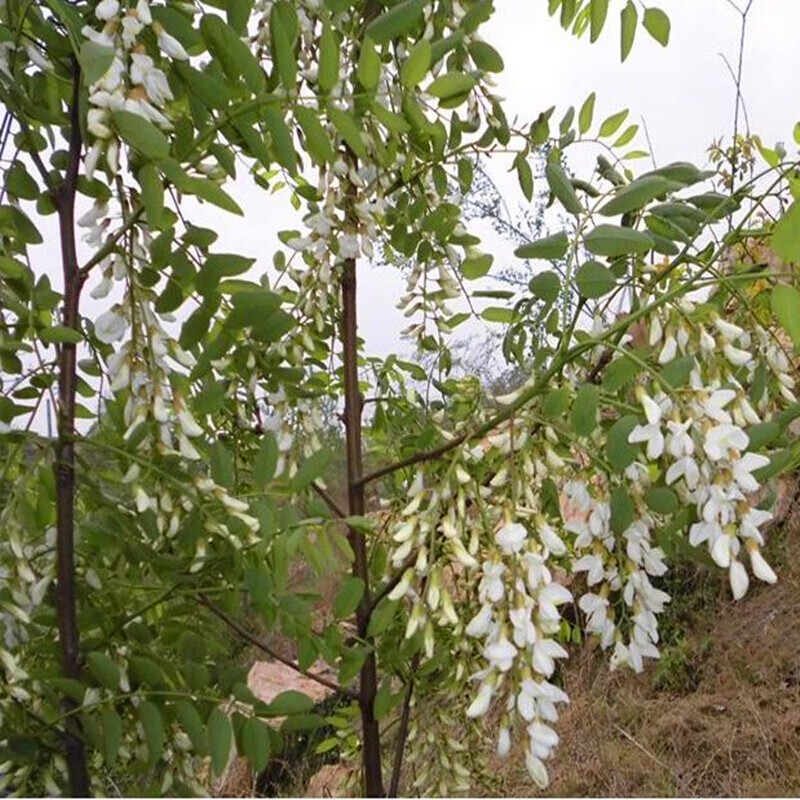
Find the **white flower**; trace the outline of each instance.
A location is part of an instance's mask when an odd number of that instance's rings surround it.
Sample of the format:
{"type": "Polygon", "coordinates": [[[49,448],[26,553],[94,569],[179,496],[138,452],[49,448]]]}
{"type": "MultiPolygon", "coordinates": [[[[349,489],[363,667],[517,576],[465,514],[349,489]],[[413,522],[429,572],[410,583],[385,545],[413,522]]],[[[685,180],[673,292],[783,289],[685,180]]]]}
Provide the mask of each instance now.
{"type": "Polygon", "coordinates": [[[188,54],[180,42],[164,30],[162,26],[154,24],[152,29],[156,32],[159,46],[164,53],[173,59],[185,61],[189,59],[188,54]]]}
{"type": "Polygon", "coordinates": [[[98,19],[105,21],[107,21],[117,16],[120,9],[120,5],[118,0],[101,0],[95,10],[95,14],[98,19]]]}
{"type": "Polygon", "coordinates": [[[759,529],[762,525],[773,519],[773,514],[768,511],[755,508],[749,508],[742,517],[740,523],[739,535],[744,538],[751,539],[761,546],[765,543],[759,529]]]}
{"type": "Polygon", "coordinates": [[[747,492],[756,492],[759,488],[759,482],[753,477],[752,472],[768,465],[770,462],[769,458],[763,455],[747,452],[740,458],[732,463],[732,471],[734,479],[743,490],[747,492]]]}
{"type": "Polygon", "coordinates": [[[531,778],[538,787],[543,790],[547,788],[549,783],[549,777],[545,766],[541,759],[537,757],[530,751],[526,751],[526,757],[525,761],[527,770],[531,778]]]}
{"type": "Polygon", "coordinates": [[[480,686],[478,693],[469,707],[466,712],[467,717],[472,718],[478,718],[484,716],[487,712],[491,703],[493,692],[493,688],[491,684],[485,681],[480,686]]]}
{"type": "Polygon", "coordinates": [[[729,343],[724,345],[723,352],[729,362],[736,366],[743,366],[752,362],[753,358],[750,352],[735,347],[729,343]]]}
{"type": "Polygon", "coordinates": [[[563,555],[566,551],[566,546],[549,523],[543,520],[537,520],[536,530],[543,545],[554,555],[563,555]]]}
{"type": "Polygon", "coordinates": [[[714,319],[714,323],[717,329],[726,341],[733,341],[739,338],[744,332],[742,328],[719,317],[714,319]]]}
{"type": "Polygon", "coordinates": [[[604,574],[604,566],[602,558],[597,553],[583,556],[572,564],[572,573],[587,571],[587,584],[591,586],[602,581],[604,574]]]}
{"type": "Polygon", "coordinates": [[[536,639],[536,628],[532,620],[531,615],[532,609],[530,605],[523,605],[522,607],[514,608],[509,611],[509,618],[513,627],[513,640],[517,647],[524,648],[534,643],[536,639]]]}
{"type": "Polygon", "coordinates": [[[111,137],[111,130],[107,125],[107,114],[105,110],[92,108],[87,112],[87,130],[94,136],[101,139],[105,139],[111,137]]]}
{"type": "Polygon", "coordinates": [[[166,76],[161,70],[155,67],[153,60],[150,56],[134,52],[131,56],[132,61],[130,72],[130,76],[133,83],[142,85],[151,101],[160,106],[173,99],[173,94],[168,83],[166,76]]]}
{"type": "Polygon", "coordinates": [[[549,758],[559,741],[558,734],[551,728],[538,721],[534,721],[528,727],[530,751],[536,756],[540,758],[549,758]]]}
{"type": "Polygon", "coordinates": [[[100,282],[94,287],[90,293],[90,296],[94,299],[101,299],[106,297],[110,292],[113,287],[113,282],[109,277],[103,276],[100,282]]]}
{"type": "Polygon", "coordinates": [[[517,647],[506,638],[504,634],[501,634],[501,638],[497,641],[486,646],[483,654],[492,667],[496,668],[501,672],[506,672],[510,670],[518,653],[517,647]]]}
{"type": "Polygon", "coordinates": [[[749,584],[749,579],[744,565],[739,560],[732,560],[730,564],[729,575],[730,583],[734,599],[739,600],[746,594],[749,584]]]}
{"type": "Polygon", "coordinates": [[[95,323],[95,335],[103,343],[110,344],[123,338],[127,327],[127,320],[116,309],[111,309],[98,317],[95,323]]]}
{"type": "Polygon", "coordinates": [[[719,423],[731,423],[731,415],[723,409],[735,398],[736,394],[735,390],[725,389],[719,389],[710,394],[712,395],[701,403],[702,409],[706,416],[719,423]]]}
{"type": "Polygon", "coordinates": [[[672,361],[677,356],[677,340],[671,333],[667,338],[658,356],[658,363],[663,365],[672,361]]]}
{"type": "Polygon", "coordinates": [[[138,0],[135,10],[137,18],[145,25],[149,25],[152,24],[153,18],[149,6],[148,0],[138,0]]]}
{"type": "Polygon", "coordinates": [[[693,457],[688,455],[679,459],[668,468],[666,475],[666,481],[669,486],[682,477],[683,477],[686,485],[689,490],[693,490],[697,487],[700,476],[700,471],[698,466],[693,457]]]}
{"type": "Polygon", "coordinates": [[[668,433],[666,441],[666,446],[667,450],[673,457],[678,458],[687,455],[692,455],[695,449],[694,442],[689,431],[693,423],[693,419],[689,419],[684,422],[669,420],[667,423],[668,433]]]}
{"type": "Polygon", "coordinates": [[[760,580],[773,585],[777,580],[777,576],[770,566],[763,557],[758,546],[754,540],[747,543],[747,548],[750,558],[753,574],[760,580]]]}
{"type": "Polygon", "coordinates": [[[527,538],[527,532],[523,525],[516,523],[508,522],[495,533],[495,540],[505,555],[511,555],[519,552],[522,548],[527,538]]]}
{"type": "Polygon", "coordinates": [[[727,568],[731,565],[735,539],[726,533],[723,533],[715,538],[711,544],[711,555],[716,564],[722,568],[727,568]]]}
{"type": "Polygon", "coordinates": [[[177,415],[181,428],[184,434],[189,437],[196,437],[202,435],[203,431],[189,411],[184,408],[182,408],[177,415]]]}
{"type": "Polygon", "coordinates": [[[179,451],[182,456],[187,459],[196,461],[201,459],[201,455],[182,431],[178,436],[179,451]]]}
{"type": "Polygon", "coordinates": [[[564,648],[552,639],[545,638],[536,640],[532,648],[532,665],[534,670],[546,677],[550,677],[555,669],[555,658],[565,658],[568,654],[564,648]]]}
{"type": "Polygon", "coordinates": [[[339,256],[343,259],[357,259],[360,255],[360,249],[357,236],[351,234],[344,234],[339,237],[339,256]]]}
{"type": "Polygon", "coordinates": [[[505,759],[509,755],[511,743],[510,731],[508,727],[504,726],[500,730],[497,745],[497,754],[501,759],[505,759]]]}
{"type": "Polygon", "coordinates": [[[506,568],[503,563],[495,563],[488,561],[483,563],[483,576],[479,585],[479,597],[482,603],[487,599],[492,603],[496,603],[504,596],[505,590],[502,578],[506,568]]]}
{"type": "Polygon", "coordinates": [[[488,604],[484,604],[479,611],[468,624],[465,630],[466,634],[473,637],[480,638],[484,637],[490,630],[492,626],[492,606],[488,604]]]}
{"type": "Polygon", "coordinates": [[[711,428],[706,434],[704,445],[705,452],[712,461],[717,461],[728,456],[730,450],[744,451],[749,443],[749,438],[743,430],[735,425],[724,423],[711,428]]]}

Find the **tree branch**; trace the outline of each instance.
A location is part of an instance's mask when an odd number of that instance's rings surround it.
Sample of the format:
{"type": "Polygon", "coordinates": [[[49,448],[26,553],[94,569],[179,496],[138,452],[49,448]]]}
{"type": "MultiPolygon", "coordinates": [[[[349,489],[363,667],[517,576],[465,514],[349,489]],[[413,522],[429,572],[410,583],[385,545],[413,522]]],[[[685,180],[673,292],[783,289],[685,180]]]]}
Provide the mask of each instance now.
{"type": "Polygon", "coordinates": [[[347,515],[325,489],[315,481],[311,485],[311,487],[315,492],[325,503],[336,516],[343,519],[347,516],[347,515]]]}
{"type": "Polygon", "coordinates": [[[243,639],[271,657],[275,660],[289,667],[305,677],[351,699],[357,699],[356,693],[349,689],[342,687],[337,683],[322,676],[304,669],[296,662],[283,656],[258,637],[249,631],[215,604],[203,593],[198,593],[198,599],[207,609],[243,639]]]}
{"type": "Polygon", "coordinates": [[[399,787],[404,753],[408,731],[410,715],[410,707],[414,686],[414,678],[420,662],[420,654],[416,653],[412,659],[402,707],[394,760],[388,793],[387,797],[397,797],[399,793],[399,787]]]}

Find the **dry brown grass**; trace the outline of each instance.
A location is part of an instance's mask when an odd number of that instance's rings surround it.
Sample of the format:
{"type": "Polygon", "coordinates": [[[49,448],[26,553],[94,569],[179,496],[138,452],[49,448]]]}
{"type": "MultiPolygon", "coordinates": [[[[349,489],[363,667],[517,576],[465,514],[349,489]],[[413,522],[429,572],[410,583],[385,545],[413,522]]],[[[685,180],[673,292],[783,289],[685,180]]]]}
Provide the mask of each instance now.
{"type": "MultiPolygon", "coordinates": [[[[673,661],[651,666],[642,676],[609,672],[603,655],[589,649],[575,655],[563,678],[572,701],[557,726],[562,741],[550,766],[549,796],[800,796],[800,513],[796,509],[782,531],[776,535],[767,552],[780,573],[776,586],[755,585],[743,601],[717,600],[688,633],[673,661]],[[680,691],[664,691],[672,676],[680,691]]],[[[502,767],[504,796],[532,796],[536,791],[519,756],[502,767]]]]}

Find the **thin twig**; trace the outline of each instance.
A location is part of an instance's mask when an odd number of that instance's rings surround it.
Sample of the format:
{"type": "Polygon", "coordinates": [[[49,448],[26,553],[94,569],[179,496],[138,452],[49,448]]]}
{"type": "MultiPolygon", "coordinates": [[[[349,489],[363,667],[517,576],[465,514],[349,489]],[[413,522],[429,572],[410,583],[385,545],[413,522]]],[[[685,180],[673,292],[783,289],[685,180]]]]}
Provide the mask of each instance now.
{"type": "Polygon", "coordinates": [[[317,674],[304,669],[296,662],[283,656],[258,637],[250,632],[236,620],[231,617],[214,603],[203,593],[198,593],[198,599],[208,610],[246,641],[265,653],[275,660],[289,667],[304,676],[332,690],[351,699],[356,699],[357,695],[352,690],[342,687],[337,683],[317,674]]]}
{"type": "Polygon", "coordinates": [[[321,485],[316,481],[311,484],[311,487],[315,492],[325,503],[334,514],[343,520],[347,515],[344,511],[321,485]]]}
{"type": "Polygon", "coordinates": [[[388,793],[387,797],[398,797],[399,789],[403,759],[408,733],[411,700],[413,695],[414,680],[420,661],[420,653],[415,653],[411,663],[403,701],[393,766],[388,793]]]}
{"type": "Polygon", "coordinates": [[[418,557],[416,550],[407,556],[392,578],[379,588],[373,598],[368,611],[369,615],[373,613],[376,607],[384,597],[385,597],[399,584],[406,570],[414,564],[418,557]]]}

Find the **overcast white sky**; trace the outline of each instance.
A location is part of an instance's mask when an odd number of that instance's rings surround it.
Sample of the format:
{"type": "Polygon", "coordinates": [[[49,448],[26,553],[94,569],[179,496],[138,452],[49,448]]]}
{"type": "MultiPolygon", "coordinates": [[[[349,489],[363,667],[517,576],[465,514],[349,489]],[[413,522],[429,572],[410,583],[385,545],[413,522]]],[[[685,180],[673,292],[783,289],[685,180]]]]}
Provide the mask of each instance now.
{"type": "MultiPolygon", "coordinates": [[[[657,0],[673,20],[670,45],[663,49],[640,28],[633,51],[624,65],[619,63],[619,12],[621,0],[612,4],[605,32],[597,43],[575,39],[546,14],[547,0],[496,0],[496,13],[483,34],[503,55],[507,69],[498,77],[498,92],[507,99],[507,117],[528,121],[553,104],[557,121],[569,105],[579,106],[591,91],[597,92],[596,121],[624,107],[630,108],[632,121],[646,120],[656,158],[660,164],[687,159],[703,165],[710,140],[731,131],[735,87],[721,55],[736,65],[741,19],[726,0],[657,0]]],[[[800,119],[800,0],[754,0],[749,17],[745,52],[743,93],[751,127],[769,145],[780,139],[791,144],[793,124],[800,119]]],[[[280,229],[297,225],[285,193],[270,197],[244,180],[234,190],[246,213],[244,219],[204,206],[189,217],[220,232],[217,250],[254,256],[263,267],[270,263],[280,229]]],[[[365,265],[360,266],[360,312],[362,333],[372,354],[409,350],[398,339],[405,320],[393,305],[404,289],[401,278],[392,268],[365,265]]],[[[515,179],[498,166],[494,173],[511,206],[522,200],[515,179]]],[[[53,262],[54,282],[59,283],[55,239],[39,251],[53,262]]],[[[91,314],[105,307],[87,296],[85,309],[91,314]]]]}

